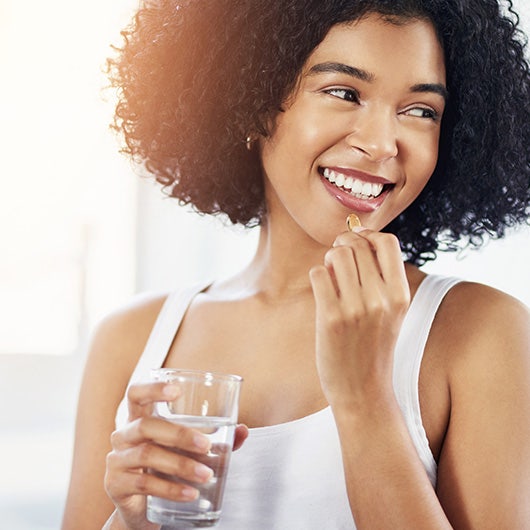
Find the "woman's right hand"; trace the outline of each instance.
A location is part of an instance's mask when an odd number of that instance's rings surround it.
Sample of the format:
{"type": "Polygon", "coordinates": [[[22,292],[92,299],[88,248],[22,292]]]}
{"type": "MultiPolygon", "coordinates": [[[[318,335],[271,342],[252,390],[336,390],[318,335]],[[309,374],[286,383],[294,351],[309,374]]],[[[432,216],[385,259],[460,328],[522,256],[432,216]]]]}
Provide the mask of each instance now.
{"type": "MultiPolygon", "coordinates": [[[[111,438],[112,450],[107,456],[105,480],[105,489],[115,505],[119,516],[129,530],[154,530],[160,527],[146,520],[146,496],[151,495],[182,502],[191,501],[197,498],[199,492],[194,488],[185,484],[169,481],[147,472],[147,467],[165,474],[177,476],[187,481],[199,484],[209,481],[213,473],[210,468],[193,459],[176,453],[171,448],[201,455],[208,452],[210,445],[208,438],[196,430],[152,416],[155,402],[177,400],[180,392],[176,386],[164,383],[132,384],[127,393],[129,416],[129,421],[124,427],[113,432],[111,438]]],[[[236,441],[242,437],[240,428],[236,441]]]]}

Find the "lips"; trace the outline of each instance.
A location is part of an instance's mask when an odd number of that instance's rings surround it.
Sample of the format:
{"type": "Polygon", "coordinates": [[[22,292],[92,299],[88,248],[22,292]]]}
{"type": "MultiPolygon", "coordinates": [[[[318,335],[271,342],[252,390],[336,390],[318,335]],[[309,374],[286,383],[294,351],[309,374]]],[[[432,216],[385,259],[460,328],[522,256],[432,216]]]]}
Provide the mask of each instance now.
{"type": "Polygon", "coordinates": [[[394,184],[386,179],[354,170],[339,168],[319,168],[319,172],[325,187],[328,192],[344,206],[352,211],[365,212],[369,212],[373,211],[379,207],[394,184]]]}
{"type": "Polygon", "coordinates": [[[339,171],[324,167],[321,171],[322,176],[330,183],[359,199],[366,200],[378,197],[383,192],[385,185],[390,187],[391,183],[378,182],[374,182],[375,177],[370,177],[371,181],[366,180],[366,176],[363,178],[357,178],[358,173],[349,171],[339,171]],[[347,174],[347,172],[353,174],[347,174]]]}

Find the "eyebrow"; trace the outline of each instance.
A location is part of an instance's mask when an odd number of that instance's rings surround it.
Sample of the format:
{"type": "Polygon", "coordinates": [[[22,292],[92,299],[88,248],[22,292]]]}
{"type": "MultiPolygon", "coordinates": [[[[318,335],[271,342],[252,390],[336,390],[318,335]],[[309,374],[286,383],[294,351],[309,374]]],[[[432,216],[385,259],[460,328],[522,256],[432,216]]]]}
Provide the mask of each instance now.
{"type": "MultiPolygon", "coordinates": [[[[326,62],[313,65],[310,69],[308,73],[309,76],[321,73],[340,73],[345,74],[357,79],[370,83],[375,80],[375,75],[365,70],[342,63],[332,62],[326,62]]],[[[410,89],[412,92],[423,93],[434,93],[440,95],[447,101],[449,93],[446,87],[440,83],[422,83],[413,85],[410,89]]]]}
{"type": "Polygon", "coordinates": [[[374,75],[366,71],[343,63],[331,62],[326,62],[313,65],[310,69],[307,75],[312,75],[320,73],[343,73],[352,77],[368,82],[373,82],[375,78],[374,75]]]}
{"type": "Polygon", "coordinates": [[[429,92],[437,94],[443,97],[446,102],[449,97],[449,93],[447,89],[443,84],[437,83],[426,83],[424,84],[417,84],[412,86],[411,89],[412,92],[429,92]]]}

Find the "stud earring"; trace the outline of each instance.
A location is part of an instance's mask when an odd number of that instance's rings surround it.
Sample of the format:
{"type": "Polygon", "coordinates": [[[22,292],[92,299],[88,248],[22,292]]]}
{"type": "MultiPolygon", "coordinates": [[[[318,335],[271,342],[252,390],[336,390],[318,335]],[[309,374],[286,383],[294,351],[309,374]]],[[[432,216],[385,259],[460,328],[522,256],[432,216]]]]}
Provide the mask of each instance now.
{"type": "Polygon", "coordinates": [[[250,135],[246,137],[245,142],[246,147],[248,151],[251,151],[252,149],[253,138],[250,135]]]}

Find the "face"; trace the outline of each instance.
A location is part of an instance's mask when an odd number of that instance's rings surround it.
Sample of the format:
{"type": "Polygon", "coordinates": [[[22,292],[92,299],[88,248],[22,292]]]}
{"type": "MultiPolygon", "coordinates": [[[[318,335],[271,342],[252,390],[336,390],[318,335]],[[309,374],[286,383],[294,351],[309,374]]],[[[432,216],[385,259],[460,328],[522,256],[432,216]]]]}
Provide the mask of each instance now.
{"type": "Polygon", "coordinates": [[[275,121],[270,136],[261,140],[261,146],[269,224],[278,223],[304,233],[321,244],[329,245],[339,233],[345,230],[345,219],[349,213],[356,212],[365,227],[379,231],[412,203],[427,183],[436,166],[441,122],[445,101],[445,70],[443,52],[432,25],[425,21],[408,21],[401,25],[390,24],[374,14],[350,24],[335,26],[310,56],[302,71],[297,89],[288,99],[275,121]]]}

